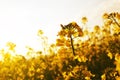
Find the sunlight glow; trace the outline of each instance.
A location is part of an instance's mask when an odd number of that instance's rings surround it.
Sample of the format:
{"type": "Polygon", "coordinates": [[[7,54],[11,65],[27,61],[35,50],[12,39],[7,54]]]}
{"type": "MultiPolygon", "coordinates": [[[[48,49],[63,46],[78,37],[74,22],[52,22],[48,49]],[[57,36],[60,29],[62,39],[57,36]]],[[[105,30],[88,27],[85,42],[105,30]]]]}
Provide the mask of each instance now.
{"type": "Polygon", "coordinates": [[[3,59],[2,55],[0,53],[0,61],[4,60],[3,59]]]}
{"type": "Polygon", "coordinates": [[[80,0],[0,0],[0,80],[112,80],[120,80],[120,9],[119,4],[120,6],[120,0],[80,0]],[[110,9],[110,12],[104,12],[110,9]],[[87,15],[84,14],[87,12],[87,15]],[[101,16],[101,22],[100,19],[101,16]]]}
{"type": "Polygon", "coordinates": [[[54,43],[57,36],[56,36],[59,29],[61,23],[63,24],[67,24],[72,21],[78,21],[79,23],[79,20],[77,20],[84,12],[88,12],[86,10],[87,8],[92,9],[95,5],[96,4],[100,4],[97,2],[101,2],[105,0],[101,0],[93,1],[95,0],[90,1],[82,0],[74,0],[76,1],[69,0],[63,1],[65,0],[57,0],[59,1],[53,0],[49,1],[45,0],[43,1],[39,0],[23,0],[17,1],[13,0],[7,1],[9,0],[3,0],[5,1],[0,1],[0,12],[1,10],[0,17],[0,48],[3,48],[8,41],[15,43],[17,45],[16,48],[16,52],[20,54],[25,55],[24,52],[25,54],[27,50],[26,50],[25,46],[29,46],[34,48],[36,50],[41,50],[42,46],[42,41],[40,41],[37,35],[37,31],[40,29],[42,29],[47,37],[48,37],[48,44],[53,43],[54,43]],[[83,4],[85,3],[86,5],[83,4]]]}

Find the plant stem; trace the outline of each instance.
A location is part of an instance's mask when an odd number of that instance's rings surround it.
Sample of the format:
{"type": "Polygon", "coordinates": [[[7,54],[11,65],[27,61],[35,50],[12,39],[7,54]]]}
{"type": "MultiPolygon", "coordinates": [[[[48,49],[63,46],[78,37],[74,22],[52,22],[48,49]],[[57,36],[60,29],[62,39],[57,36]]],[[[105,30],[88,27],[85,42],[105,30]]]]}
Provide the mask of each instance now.
{"type": "Polygon", "coordinates": [[[75,51],[74,48],[72,35],[70,33],[70,38],[72,49],[73,55],[75,55],[75,51]]]}
{"type": "Polygon", "coordinates": [[[113,15],[111,15],[112,20],[118,25],[119,28],[120,26],[118,22],[117,22],[113,15]]]}

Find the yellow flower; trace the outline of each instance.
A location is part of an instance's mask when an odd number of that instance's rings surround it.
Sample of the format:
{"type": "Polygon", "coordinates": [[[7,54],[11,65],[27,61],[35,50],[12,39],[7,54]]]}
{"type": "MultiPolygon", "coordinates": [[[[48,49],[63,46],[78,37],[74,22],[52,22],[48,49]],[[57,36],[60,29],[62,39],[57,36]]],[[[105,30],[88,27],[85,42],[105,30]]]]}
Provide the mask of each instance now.
{"type": "Polygon", "coordinates": [[[44,33],[43,32],[42,30],[38,30],[38,36],[40,36],[44,33]]]}
{"type": "Polygon", "coordinates": [[[116,18],[120,19],[120,14],[116,13],[116,18]]]}
{"type": "Polygon", "coordinates": [[[101,77],[103,79],[101,80],[106,80],[106,77],[104,73],[101,77]]]}
{"type": "Polygon", "coordinates": [[[120,76],[119,78],[117,75],[116,80],[120,80],[120,76]]]}
{"type": "Polygon", "coordinates": [[[85,24],[87,23],[85,22],[89,22],[88,21],[86,17],[82,17],[82,23],[85,24]]]}
{"type": "Polygon", "coordinates": [[[89,31],[87,30],[85,30],[83,31],[84,35],[88,35],[89,33],[89,31]]]}
{"type": "Polygon", "coordinates": [[[106,13],[104,13],[102,17],[104,18],[102,19],[106,19],[110,16],[106,13]]]}
{"type": "Polygon", "coordinates": [[[76,26],[78,24],[75,22],[71,22],[72,26],[76,26]]]}
{"type": "Polygon", "coordinates": [[[13,50],[14,52],[14,49],[16,46],[17,45],[11,42],[9,42],[6,44],[9,48],[9,50],[13,50]]]}
{"type": "Polygon", "coordinates": [[[96,32],[99,32],[100,28],[97,24],[94,28],[95,33],[96,32]]]}
{"type": "Polygon", "coordinates": [[[108,57],[110,57],[111,60],[112,58],[113,57],[111,52],[110,52],[106,55],[108,55],[108,57]]]}

